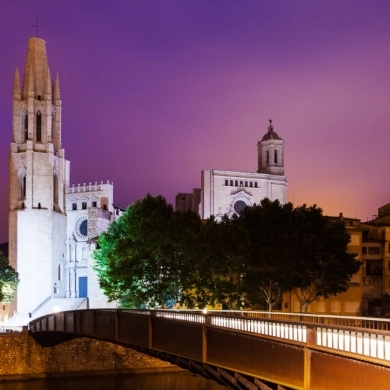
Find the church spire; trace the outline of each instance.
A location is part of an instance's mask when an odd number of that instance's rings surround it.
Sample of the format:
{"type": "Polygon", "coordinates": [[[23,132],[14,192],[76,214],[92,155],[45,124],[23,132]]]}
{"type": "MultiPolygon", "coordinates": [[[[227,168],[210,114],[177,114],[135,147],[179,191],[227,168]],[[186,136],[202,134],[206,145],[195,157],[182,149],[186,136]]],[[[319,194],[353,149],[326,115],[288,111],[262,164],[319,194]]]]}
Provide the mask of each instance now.
{"type": "Polygon", "coordinates": [[[35,97],[45,95],[47,75],[49,71],[46,50],[46,42],[39,38],[33,37],[28,40],[28,49],[25,67],[23,87],[23,98],[27,98],[29,92],[34,91],[35,97]],[[31,77],[33,81],[33,85],[29,86],[31,77]]]}
{"type": "Polygon", "coordinates": [[[20,79],[19,71],[17,67],[15,70],[14,78],[13,97],[14,99],[19,100],[21,99],[20,79]]]}

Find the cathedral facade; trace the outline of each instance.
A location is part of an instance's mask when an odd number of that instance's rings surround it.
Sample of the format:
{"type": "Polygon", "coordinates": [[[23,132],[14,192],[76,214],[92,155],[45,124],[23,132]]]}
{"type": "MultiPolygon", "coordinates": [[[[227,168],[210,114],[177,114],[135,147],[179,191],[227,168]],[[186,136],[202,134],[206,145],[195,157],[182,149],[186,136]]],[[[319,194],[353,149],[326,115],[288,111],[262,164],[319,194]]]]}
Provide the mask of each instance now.
{"type": "Polygon", "coordinates": [[[213,215],[218,219],[226,214],[230,216],[241,211],[245,207],[260,203],[262,199],[278,200],[282,203],[287,202],[287,179],[284,173],[284,140],[275,132],[271,120],[267,132],[257,144],[258,166],[257,172],[247,172],[220,170],[202,170],[201,175],[201,188],[195,188],[192,193],[179,193],[176,197],[176,210],[182,210],[191,209],[199,213],[201,219],[206,219],[213,215]]]}
{"type": "Polygon", "coordinates": [[[97,277],[92,268],[93,262],[91,256],[97,236],[108,227],[108,223],[119,216],[120,210],[113,207],[113,185],[109,183],[92,183],[75,186],[70,186],[70,162],[66,160],[61,138],[61,123],[62,107],[59,77],[52,81],[48,64],[45,40],[34,37],[29,39],[22,88],[18,68],[15,72],[13,94],[12,139],[9,156],[9,259],[11,264],[19,273],[20,282],[14,302],[10,306],[9,316],[18,314],[20,322],[28,322],[27,318],[41,315],[44,307],[48,312],[54,304],[59,310],[81,307],[106,307],[111,306],[99,288],[97,277]]]}

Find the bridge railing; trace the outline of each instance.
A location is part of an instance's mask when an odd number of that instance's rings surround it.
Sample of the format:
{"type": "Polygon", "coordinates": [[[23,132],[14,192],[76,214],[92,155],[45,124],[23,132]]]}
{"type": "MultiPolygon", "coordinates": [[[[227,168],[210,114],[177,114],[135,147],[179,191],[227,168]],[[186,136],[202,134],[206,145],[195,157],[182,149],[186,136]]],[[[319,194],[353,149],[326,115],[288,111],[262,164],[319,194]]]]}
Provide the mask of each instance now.
{"type": "Polygon", "coordinates": [[[19,333],[23,332],[23,326],[0,326],[0,333],[19,333]]]}
{"type": "Polygon", "coordinates": [[[207,311],[157,310],[156,315],[163,318],[203,323],[214,326],[252,333],[301,343],[350,354],[370,357],[390,362],[390,320],[379,318],[332,316],[292,313],[249,311],[219,311],[211,310],[207,311]]]}
{"type": "Polygon", "coordinates": [[[35,331],[55,330],[77,332],[77,328],[82,330],[81,321],[86,325],[96,323],[96,317],[105,314],[115,316],[117,312],[122,315],[135,314],[143,316],[156,317],[177,321],[184,321],[201,325],[229,329],[235,331],[244,332],[300,344],[323,350],[330,350],[354,356],[378,359],[386,364],[390,364],[390,343],[389,320],[385,319],[357,317],[325,316],[320,315],[272,312],[196,310],[125,310],[106,309],[102,310],[94,310],[76,311],[86,313],[81,316],[73,315],[69,312],[57,313],[36,319],[30,323],[30,330],[35,331]],[[75,324],[67,323],[68,319],[75,324]]]}
{"type": "MultiPolygon", "coordinates": [[[[301,313],[278,312],[276,311],[271,312],[267,311],[252,311],[238,310],[236,311],[228,311],[229,315],[244,317],[268,319],[286,321],[301,322],[325,325],[343,326],[350,327],[356,327],[368,329],[390,330],[390,319],[383,318],[348,316],[328,315],[301,313]]],[[[209,312],[215,315],[216,314],[226,315],[227,311],[222,311],[210,310],[209,312]]]]}

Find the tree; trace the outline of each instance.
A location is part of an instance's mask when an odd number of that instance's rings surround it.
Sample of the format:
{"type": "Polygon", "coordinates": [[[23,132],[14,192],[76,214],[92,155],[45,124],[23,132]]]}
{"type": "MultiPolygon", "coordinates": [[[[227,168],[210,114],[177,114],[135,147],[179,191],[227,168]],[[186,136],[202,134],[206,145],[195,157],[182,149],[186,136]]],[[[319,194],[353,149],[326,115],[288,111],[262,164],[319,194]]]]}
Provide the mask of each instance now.
{"type": "Polygon", "coordinates": [[[244,242],[243,237],[244,232],[240,229],[240,225],[236,221],[236,217],[228,218],[225,214],[219,222],[213,217],[204,221],[196,237],[195,243],[188,249],[192,250],[185,255],[189,258],[193,258],[188,262],[188,276],[184,279],[181,303],[189,307],[197,307],[202,308],[208,305],[213,306],[218,303],[222,303],[223,307],[230,309],[237,309],[246,305],[243,293],[243,275],[245,264],[245,251],[242,246],[244,242]]]}
{"type": "Polygon", "coordinates": [[[148,194],[144,199],[139,200],[129,207],[120,218],[109,226],[108,230],[99,237],[98,243],[100,248],[93,253],[96,261],[95,268],[98,274],[100,285],[110,300],[120,300],[123,307],[156,307],[169,308],[179,300],[183,289],[183,281],[188,273],[187,266],[190,241],[194,236],[190,233],[191,229],[197,230],[201,223],[199,216],[191,212],[184,213],[174,212],[172,206],[161,196],[154,197],[148,194]]]}
{"type": "Polygon", "coordinates": [[[262,200],[260,204],[245,208],[240,214],[238,221],[247,232],[246,252],[246,270],[244,274],[244,281],[246,296],[252,305],[265,302],[269,310],[272,310],[276,303],[280,302],[281,294],[290,288],[290,274],[288,270],[291,264],[291,252],[293,248],[291,244],[292,223],[291,219],[293,207],[291,202],[283,205],[277,200],[273,202],[266,198],[262,200]]]}
{"type": "Polygon", "coordinates": [[[13,267],[11,267],[8,260],[0,250],[0,302],[5,303],[10,303],[12,300],[16,291],[19,281],[18,274],[13,267]]]}
{"type": "Polygon", "coordinates": [[[260,204],[245,208],[240,215],[239,220],[248,233],[247,252],[247,266],[244,278],[246,290],[246,295],[252,304],[260,303],[263,299],[271,311],[284,291],[294,291],[301,303],[301,307],[306,311],[309,304],[320,296],[327,298],[331,295],[336,295],[347,290],[350,279],[359,269],[361,262],[355,259],[356,255],[349,253],[347,247],[350,237],[343,222],[334,223],[329,220],[316,205],[309,207],[305,205],[295,208],[289,203],[283,205],[277,200],[273,202],[265,198],[260,204]]]}
{"type": "Polygon", "coordinates": [[[353,275],[358,271],[362,263],[356,259],[356,254],[348,253],[347,246],[350,240],[350,236],[347,231],[344,223],[340,221],[332,222],[322,214],[322,210],[315,205],[310,207],[304,205],[294,209],[294,239],[296,243],[296,249],[293,262],[292,287],[301,303],[301,307],[306,313],[310,303],[320,296],[325,298],[344,292],[349,288],[348,283],[353,275]]]}
{"type": "Polygon", "coordinates": [[[347,253],[349,236],[343,223],[330,223],[319,208],[302,206],[294,209],[292,203],[282,204],[278,201],[263,200],[260,204],[245,208],[239,216],[223,217],[218,221],[213,217],[201,222],[198,214],[191,211],[184,212],[174,211],[163,197],[147,195],[144,199],[137,201],[98,238],[99,249],[94,252],[95,266],[101,286],[110,300],[120,300],[122,307],[171,307],[176,303],[192,308],[210,306],[220,303],[227,309],[236,309],[265,303],[271,311],[281,299],[282,292],[294,290],[301,302],[301,306],[307,310],[307,306],[318,296],[328,297],[347,290],[350,278],[361,267],[354,254],[347,253]]]}

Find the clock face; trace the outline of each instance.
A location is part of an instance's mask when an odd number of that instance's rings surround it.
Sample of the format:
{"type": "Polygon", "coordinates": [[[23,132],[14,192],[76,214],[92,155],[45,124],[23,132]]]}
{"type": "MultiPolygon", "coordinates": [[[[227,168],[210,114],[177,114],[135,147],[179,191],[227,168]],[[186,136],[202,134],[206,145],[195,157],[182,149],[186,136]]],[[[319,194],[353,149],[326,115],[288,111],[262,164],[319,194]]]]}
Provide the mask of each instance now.
{"type": "Polygon", "coordinates": [[[238,215],[246,206],[247,208],[247,204],[244,201],[240,200],[237,200],[234,204],[234,210],[238,215]]]}

